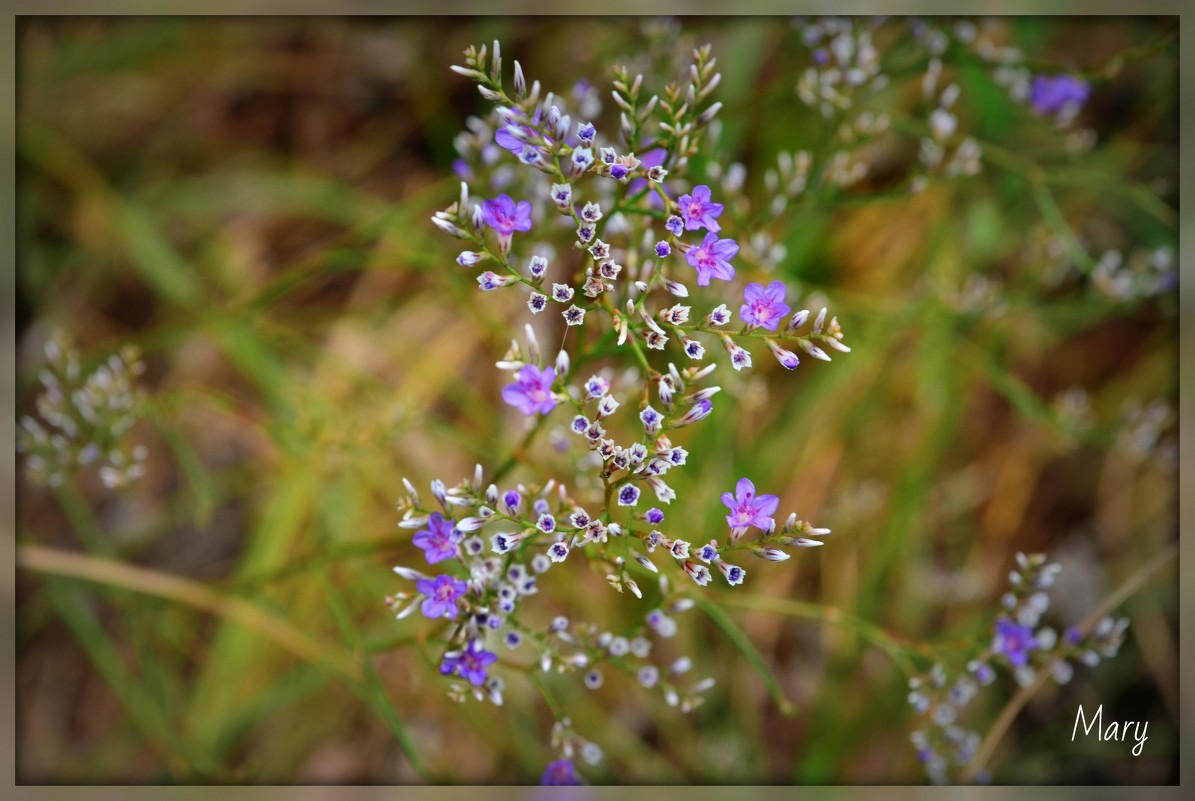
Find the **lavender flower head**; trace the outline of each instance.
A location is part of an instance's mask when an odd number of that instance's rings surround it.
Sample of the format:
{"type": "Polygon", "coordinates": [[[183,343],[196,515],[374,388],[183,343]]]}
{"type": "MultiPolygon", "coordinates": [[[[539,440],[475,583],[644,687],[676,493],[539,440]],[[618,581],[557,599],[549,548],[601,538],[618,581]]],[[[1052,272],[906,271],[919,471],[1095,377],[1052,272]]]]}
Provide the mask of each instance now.
{"type": "Polygon", "coordinates": [[[437,512],[433,512],[429,517],[427,527],[417,532],[412,540],[414,544],[425,551],[425,556],[429,564],[434,564],[454,557],[458,554],[459,545],[463,538],[463,534],[455,528],[452,520],[437,512]]]}
{"type": "Polygon", "coordinates": [[[451,674],[456,674],[467,680],[474,686],[482,686],[487,678],[487,668],[497,660],[497,655],[483,649],[480,640],[472,640],[460,654],[455,656],[446,656],[441,664],[441,673],[446,675],[451,674]]]}
{"type": "Polygon", "coordinates": [[[532,223],[530,215],[532,207],[530,201],[520,201],[516,204],[512,198],[505,194],[500,194],[496,199],[483,201],[482,206],[483,222],[502,236],[509,236],[515,231],[525,232],[531,229],[532,223]]]}
{"type": "Polygon", "coordinates": [[[448,575],[440,575],[433,579],[420,579],[416,586],[418,591],[427,597],[421,608],[423,615],[429,618],[444,618],[456,619],[458,612],[457,599],[466,592],[467,586],[465,582],[448,575]]]}
{"type": "Polygon", "coordinates": [[[516,382],[503,388],[502,395],[505,402],[519,409],[524,415],[547,414],[558,404],[552,394],[551,387],[556,378],[555,369],[551,367],[542,369],[532,365],[526,365],[518,371],[516,382]]]}
{"type": "Polygon", "coordinates": [[[710,232],[717,232],[721,229],[716,219],[722,212],[724,208],[723,204],[712,203],[710,188],[705,185],[699,185],[693,189],[691,194],[681,195],[678,200],[682,217],[684,221],[686,230],[696,230],[704,227],[710,232]]]}
{"type": "Polygon", "coordinates": [[[726,518],[728,525],[733,529],[744,529],[753,526],[765,531],[770,529],[774,523],[773,515],[778,508],[779,498],[774,495],[765,495],[757,496],[753,482],[746,478],[742,478],[737,482],[734,495],[728,492],[722,494],[721,499],[723,503],[731,512],[726,518]]]}
{"type": "Polygon", "coordinates": [[[571,760],[563,759],[548,764],[540,780],[541,786],[576,786],[581,784],[571,760]]]}
{"type": "Polygon", "coordinates": [[[715,233],[709,232],[705,237],[701,245],[690,249],[685,255],[689,265],[696,269],[698,274],[697,286],[709,286],[711,277],[729,281],[735,276],[735,270],[729,261],[738,253],[739,247],[734,239],[719,239],[715,233]]]}
{"type": "Polygon", "coordinates": [[[1036,75],[1032,83],[1030,99],[1034,110],[1038,115],[1047,116],[1059,113],[1068,106],[1081,106],[1090,95],[1090,88],[1085,81],[1066,74],[1054,76],[1036,75]]]}
{"type": "Polygon", "coordinates": [[[769,330],[777,330],[780,320],[790,312],[790,307],[784,303],[785,285],[779,281],[773,281],[765,288],[759,283],[749,283],[744,292],[744,302],[740,311],[740,317],[745,323],[762,327],[769,330]]]}
{"type": "Polygon", "coordinates": [[[1019,625],[1008,618],[1002,617],[996,622],[996,634],[994,638],[992,647],[994,652],[1004,655],[1013,666],[1025,666],[1028,661],[1028,651],[1038,646],[1031,627],[1019,625]]]}

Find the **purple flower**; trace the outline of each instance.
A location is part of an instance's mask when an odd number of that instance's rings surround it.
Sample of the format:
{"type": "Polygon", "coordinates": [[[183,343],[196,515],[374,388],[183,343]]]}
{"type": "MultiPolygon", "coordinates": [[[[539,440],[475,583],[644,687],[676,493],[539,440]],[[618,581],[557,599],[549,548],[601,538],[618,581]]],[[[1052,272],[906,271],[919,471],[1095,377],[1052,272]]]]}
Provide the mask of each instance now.
{"type": "Polygon", "coordinates": [[[732,239],[719,239],[715,233],[709,232],[705,237],[701,245],[690,249],[686,254],[686,261],[697,270],[698,275],[697,282],[698,286],[708,286],[712,277],[729,281],[735,276],[735,270],[729,262],[738,252],[740,246],[732,239]]]}
{"type": "Polygon", "coordinates": [[[1053,76],[1035,75],[1031,89],[1031,102],[1035,113],[1044,116],[1056,114],[1068,106],[1080,106],[1086,101],[1090,93],[1090,89],[1086,81],[1064,74],[1053,76]]]}
{"type": "Polygon", "coordinates": [[[724,205],[711,202],[711,195],[710,188],[705,185],[699,185],[693,189],[692,194],[681,195],[678,200],[682,217],[684,221],[686,230],[696,230],[703,227],[712,232],[720,231],[720,224],[714,219],[722,213],[724,205]]]}
{"type": "Polygon", "coordinates": [[[740,317],[747,324],[759,326],[769,330],[776,330],[781,319],[790,312],[790,307],[784,303],[785,285],[779,281],[773,281],[765,288],[759,283],[749,283],[744,292],[744,302],[740,311],[740,317]]]}
{"type": "Polygon", "coordinates": [[[640,497],[640,492],[639,488],[632,484],[625,484],[619,490],[617,494],[618,504],[621,506],[632,506],[636,505],[640,497]]]}
{"type": "Polygon", "coordinates": [[[676,421],[676,426],[683,426],[695,423],[707,417],[712,411],[713,406],[712,401],[703,398],[695,403],[683,416],[676,421]]]}
{"type": "Polygon", "coordinates": [[[550,388],[556,377],[555,369],[551,367],[542,369],[532,365],[526,365],[518,371],[516,382],[503,388],[502,395],[505,402],[519,409],[524,415],[547,414],[554,408],[557,403],[550,388]]]}
{"type": "Polygon", "coordinates": [[[779,499],[776,495],[756,496],[754,483],[747,478],[742,478],[737,482],[734,495],[728,492],[721,494],[722,503],[732,512],[725,518],[732,529],[745,529],[751,525],[767,532],[774,524],[772,516],[778,507],[779,499]]]}
{"type": "Polygon", "coordinates": [[[591,123],[580,124],[579,122],[577,132],[577,138],[581,141],[587,143],[593,143],[596,133],[596,127],[591,123]]]}
{"type": "Polygon", "coordinates": [[[657,508],[653,508],[646,511],[645,518],[650,524],[657,525],[664,521],[664,514],[657,508]]]}
{"type": "Polygon", "coordinates": [[[599,399],[609,391],[609,383],[605,378],[595,375],[589,378],[585,384],[585,390],[589,398],[599,399]]]}
{"type": "Polygon", "coordinates": [[[518,156],[522,154],[526,143],[510,129],[521,132],[524,137],[533,141],[540,136],[533,126],[538,124],[542,115],[542,110],[536,112],[529,125],[522,122],[513,121],[515,117],[526,119],[525,113],[515,108],[512,113],[512,122],[497,129],[494,136],[495,142],[501,147],[518,156]]]}
{"type": "MultiPolygon", "coordinates": [[[[667,151],[662,148],[654,148],[645,152],[640,158],[640,165],[646,172],[655,167],[661,167],[667,159],[667,151]]],[[[632,196],[640,191],[649,184],[645,178],[635,178],[628,183],[627,190],[628,195],[632,196]]],[[[649,204],[655,207],[661,206],[661,202],[657,194],[653,192],[648,195],[649,204]]]]}
{"type": "Polygon", "coordinates": [[[581,783],[575,772],[574,766],[571,760],[563,759],[548,764],[540,780],[541,786],[577,786],[581,783]]]}
{"type": "Polygon", "coordinates": [[[520,201],[516,204],[512,198],[505,194],[500,194],[496,199],[483,201],[482,206],[483,222],[503,236],[509,236],[515,231],[525,232],[530,230],[532,224],[530,216],[532,207],[530,201],[520,201]]]}
{"type": "Polygon", "coordinates": [[[426,596],[421,608],[423,615],[429,618],[439,618],[443,617],[455,619],[458,613],[457,599],[466,592],[467,586],[465,582],[448,575],[440,575],[433,579],[420,579],[416,586],[418,591],[426,596]]]}
{"type": "Polygon", "coordinates": [[[463,534],[455,528],[452,520],[437,512],[433,512],[429,517],[427,527],[417,532],[413,539],[414,544],[425,551],[425,556],[429,564],[434,564],[457,556],[459,544],[463,538],[463,534]]]}
{"type": "Polygon", "coordinates": [[[648,405],[639,415],[648,436],[653,436],[660,430],[661,420],[661,415],[648,405]]]}
{"type": "Polygon", "coordinates": [[[993,651],[1004,655],[1013,666],[1025,666],[1028,661],[1028,651],[1038,646],[1031,627],[1020,625],[1005,617],[997,619],[996,628],[996,634],[992,645],[993,651]]]}
{"type": "Polygon", "coordinates": [[[671,251],[671,247],[667,241],[660,241],[655,246],[655,252],[658,258],[664,258],[670,255],[671,251]]]}
{"type": "Polygon", "coordinates": [[[480,640],[472,640],[459,655],[451,657],[445,657],[440,668],[442,674],[456,674],[467,680],[474,686],[480,686],[484,684],[487,678],[487,668],[497,660],[497,655],[483,649],[480,640]]]}
{"type": "Polygon", "coordinates": [[[680,237],[683,231],[683,220],[679,217],[674,215],[667,218],[665,223],[665,227],[673,236],[680,237]]]}
{"type": "Polygon", "coordinates": [[[476,278],[481,291],[492,291],[510,284],[514,279],[510,276],[500,276],[492,271],[486,271],[476,278]]]}
{"type": "Polygon", "coordinates": [[[794,370],[799,366],[800,362],[799,357],[794,353],[781,347],[771,339],[767,339],[767,345],[782,366],[789,370],[794,370]]]}

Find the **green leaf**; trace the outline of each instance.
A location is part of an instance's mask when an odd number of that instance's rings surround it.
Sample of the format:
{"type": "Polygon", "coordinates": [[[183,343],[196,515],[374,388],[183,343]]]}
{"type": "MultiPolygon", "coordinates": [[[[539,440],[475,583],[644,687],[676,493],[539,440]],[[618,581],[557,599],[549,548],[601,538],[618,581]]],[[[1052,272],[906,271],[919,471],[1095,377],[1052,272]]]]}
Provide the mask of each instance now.
{"type": "Polygon", "coordinates": [[[721,607],[705,599],[697,599],[697,606],[721,628],[735,646],[761,677],[771,697],[782,714],[787,717],[795,716],[799,709],[787,696],[767,662],[751,642],[746,634],[721,607]]]}

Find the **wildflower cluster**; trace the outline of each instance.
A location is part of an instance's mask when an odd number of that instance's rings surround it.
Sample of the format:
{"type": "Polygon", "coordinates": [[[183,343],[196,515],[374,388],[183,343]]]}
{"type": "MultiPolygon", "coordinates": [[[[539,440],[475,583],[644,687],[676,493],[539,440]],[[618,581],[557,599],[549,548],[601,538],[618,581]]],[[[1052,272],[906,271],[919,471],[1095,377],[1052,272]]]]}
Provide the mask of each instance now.
{"type": "MultiPolygon", "coordinates": [[[[686,180],[686,172],[722,106],[709,98],[721,80],[708,47],[696,48],[686,81],[669,84],[650,97],[642,76],[615,69],[613,99],[620,117],[617,132],[600,131],[574,90],[573,104],[528,82],[518,61],[508,84],[497,41],[491,50],[470,47],[456,72],[471,79],[496,109],[458,138],[458,174],[507,190],[475,203],[468,181],[462,181],[459,200],[432,218],[441,230],[467,244],[456,263],[474,271],[481,291],[520,288],[533,318],[554,309],[565,343],[555,358],[546,358],[532,324],[495,365],[510,374],[501,399],[529,419],[528,449],[540,422],[566,408],[573,446],[582,452],[573,493],[560,481],[499,486],[502,474],[485,486],[481,466],[473,478],[448,489],[439,479],[430,486],[438,508],[425,504],[411,483],[398,508],[435,575],[408,567],[394,569],[415,588],[387,599],[399,618],[417,610],[451,627],[440,663],[454,697],[502,702],[503,684],[495,669],[509,659],[529,669],[578,674],[589,690],[600,690],[610,669],[627,674],[683,712],[696,708],[714,680],[682,681],[693,663],[686,655],[657,662],[655,643],[676,633],[676,616],[693,606],[686,587],[706,587],[717,573],[730,588],[743,584],[748,571],[736,557],[751,555],[772,562],[788,559],[790,549],[820,546],[827,530],[790,516],[777,525],[779,500],[744,477],[722,495],[728,531],[700,543],[668,533],[662,509],[678,497],[666,475],[687,465],[688,451],[675,438],[710,415],[722,387],[711,382],[717,363],[706,350],[719,345],[736,372],[753,366],[752,343],[761,343],[785,369],[795,370],[802,354],[829,362],[829,351],[849,352],[836,316],[792,307],[784,281],[740,283],[740,244],[718,186],[686,180]],[[636,629],[617,633],[559,616],[545,627],[521,612],[526,599],[539,593],[537,577],[579,557],[602,571],[611,587],[653,603],[636,629]],[[612,353],[634,365],[620,373],[588,363],[612,353]],[[506,158],[515,172],[500,172],[506,158]],[[714,290],[738,285],[732,295],[714,290]]],[[[545,771],[545,783],[572,783],[577,778],[568,752],[545,771]]],[[[773,246],[757,240],[754,252],[773,246]]]]}
{"type": "MultiPolygon", "coordinates": [[[[667,704],[689,712],[701,703],[701,694],[713,686],[712,678],[685,685],[676,680],[693,666],[687,656],[658,663],[654,644],[677,634],[675,617],[694,605],[665,575],[658,581],[659,606],[645,613],[640,624],[625,632],[602,631],[591,624],[557,616],[546,627],[529,622],[520,612],[529,597],[539,594],[538,579],[577,552],[605,568],[609,584],[643,598],[644,594],[628,569],[627,559],[614,553],[612,539],[636,539],[646,553],[662,548],[677,561],[689,558],[689,543],[664,538],[657,529],[647,533],[636,529],[664,522],[658,508],[637,516],[625,527],[612,519],[609,508],[599,517],[591,517],[563,487],[552,480],[542,486],[516,485],[503,491],[494,484],[485,485],[480,464],[472,477],[450,488],[435,480],[430,488],[438,509],[428,508],[412,484],[399,504],[401,529],[414,530],[413,544],[422,551],[429,570],[400,566],[394,572],[415,586],[385,599],[399,620],[418,610],[425,618],[447,622],[452,627],[440,660],[440,671],[449,678],[449,695],[460,702],[470,696],[501,705],[505,681],[493,672],[501,653],[522,670],[578,674],[587,689],[600,690],[607,669],[628,674],[645,688],[659,691],[667,704]]],[[[744,571],[734,566],[722,569],[731,584],[741,582],[744,571]]],[[[659,569],[641,552],[634,561],[655,573],[659,569]]],[[[717,548],[694,557],[717,564],[717,548]]],[[[694,575],[698,568],[685,561],[684,572],[694,575]]],[[[811,537],[829,532],[809,531],[811,537]]]]}
{"type": "MultiPolygon", "coordinates": [[[[952,780],[952,769],[964,769],[974,759],[982,741],[980,732],[964,728],[960,723],[961,712],[982,690],[996,682],[998,670],[1008,671],[1022,688],[1034,683],[1044,670],[1059,684],[1067,684],[1073,676],[1075,662],[1094,667],[1103,659],[1114,657],[1122,644],[1129,620],[1104,617],[1089,632],[1078,626],[1070,626],[1062,633],[1041,623],[1051,604],[1047,591],[1053,584],[1062,566],[1047,562],[1044,554],[1016,554],[1017,568],[1009,574],[1010,589],[1001,599],[1001,611],[994,622],[990,644],[966,663],[966,669],[953,674],[938,662],[926,673],[909,679],[908,703],[926,720],[910,737],[929,779],[938,785],[952,780]]],[[[984,770],[975,775],[980,782],[989,778],[984,770]]]]}
{"type": "MultiPolygon", "coordinates": [[[[671,340],[688,360],[703,360],[708,345],[722,344],[736,370],[752,365],[751,353],[738,341],[761,338],[782,365],[793,370],[800,361],[792,347],[827,361],[826,347],[847,352],[836,318],[823,328],[824,312],[809,331],[801,331],[810,314],[802,310],[784,325],[786,286],[778,281],[769,285],[763,305],[758,285],[748,284],[743,295],[741,329],[728,328],[734,316],[724,303],[694,315],[692,306],[675,302],[689,297],[689,279],[699,287],[735,280],[740,243],[722,229],[724,207],[709,185],[683,182],[683,171],[722,104],[705,102],[721,80],[708,48],[696,49],[687,86],[672,84],[646,99],[642,76],[616,70],[614,100],[620,111],[619,138],[609,143],[593,122],[572,120],[563,98],[548,93],[541,101],[538,81],[528,86],[517,61],[510,94],[504,88],[500,53],[483,48],[466,51],[466,65],[453,69],[477,82],[481,94],[498,105],[489,120],[473,124],[478,133],[492,130],[497,151],[506,150],[543,179],[526,187],[529,200],[503,193],[475,204],[466,182],[456,203],[435,215],[433,222],[447,233],[470,244],[456,259],[462,267],[482,269],[476,280],[483,291],[519,286],[528,292],[526,303],[533,316],[555,307],[569,327],[581,327],[594,313],[653,379],[662,373],[647,360],[645,350],[665,350],[671,340]],[[552,213],[573,231],[571,256],[553,258],[542,242],[528,248],[524,263],[514,235],[530,232],[533,225],[549,227],[552,213]]],[[[476,136],[458,139],[459,147],[482,163],[496,152],[476,136]]],[[[544,381],[528,372],[525,381],[544,381]]],[[[468,161],[462,174],[474,174],[468,161]]]]}
{"type": "Polygon", "coordinates": [[[1152,300],[1171,301],[1178,294],[1178,267],[1174,247],[1168,243],[1153,247],[1133,247],[1126,253],[1119,248],[1097,249],[1083,235],[1063,236],[1044,230],[1037,230],[1026,249],[1027,260],[1041,271],[1044,285],[1054,290],[1069,283],[1089,289],[1114,302],[1130,304],[1152,300]]]}
{"type": "Polygon", "coordinates": [[[58,336],[45,343],[46,364],[38,373],[43,390],[35,402],[40,419],[27,415],[22,417],[18,428],[17,450],[26,454],[26,471],[33,482],[60,487],[75,470],[93,464],[99,465],[99,478],[108,489],[122,487],[142,476],[147,452],[143,445],[132,446],[126,437],[139,416],[140,395],[135,380],[146,368],[135,348],[128,347],[110,357],[85,376],[81,369],[78,352],[64,344],[58,336]]]}
{"type": "Polygon", "coordinates": [[[1115,445],[1120,454],[1130,462],[1149,463],[1168,471],[1176,470],[1178,462],[1178,435],[1176,429],[1176,416],[1173,408],[1165,399],[1157,398],[1144,405],[1139,399],[1131,399],[1125,403],[1122,412],[1123,423],[1116,440],[1115,445]]]}
{"type": "Polygon", "coordinates": [[[597,744],[582,737],[575,732],[570,718],[564,717],[554,723],[551,738],[552,748],[560,752],[562,758],[548,764],[541,778],[540,785],[551,786],[574,786],[584,783],[577,774],[573,760],[578,756],[587,764],[594,765],[600,763],[604,756],[601,748],[597,744]]]}
{"type": "MultiPolygon", "coordinates": [[[[851,187],[871,175],[873,163],[882,158],[893,133],[916,135],[918,156],[908,173],[906,187],[911,192],[921,191],[935,179],[974,176],[982,170],[985,149],[968,128],[965,111],[960,111],[963,92],[959,65],[983,69],[995,84],[1006,89],[1012,102],[1028,106],[1033,114],[1064,130],[1071,128],[1091,94],[1090,84],[1080,75],[1063,72],[1033,72],[1020,49],[1004,44],[999,21],[956,20],[949,23],[918,18],[857,18],[832,17],[813,20],[797,19],[810,61],[794,87],[797,98],[824,118],[834,145],[810,173],[808,152],[787,157],[768,181],[778,211],[813,182],[815,189],[851,187]],[[909,75],[919,76],[921,107],[901,110],[897,89],[909,75]]],[[[1085,129],[1067,132],[1066,147],[1070,153],[1084,152],[1094,146],[1094,132],[1085,129]]]]}

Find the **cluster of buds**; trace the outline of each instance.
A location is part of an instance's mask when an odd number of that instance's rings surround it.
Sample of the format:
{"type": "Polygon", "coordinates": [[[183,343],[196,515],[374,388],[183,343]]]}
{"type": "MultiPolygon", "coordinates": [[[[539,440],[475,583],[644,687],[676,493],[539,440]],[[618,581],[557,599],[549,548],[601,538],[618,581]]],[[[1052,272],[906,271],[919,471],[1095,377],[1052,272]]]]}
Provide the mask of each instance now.
{"type": "Polygon", "coordinates": [[[143,445],[130,446],[127,435],[139,416],[140,395],[135,382],[146,366],[134,348],[128,347],[104,361],[88,374],[83,374],[77,352],[55,337],[45,343],[46,365],[38,372],[43,391],[35,401],[40,420],[32,416],[22,416],[18,429],[17,450],[25,454],[27,474],[33,482],[60,487],[73,472],[82,467],[98,463],[100,479],[108,489],[122,487],[143,476],[147,450],[143,445]]]}
{"type": "Polygon", "coordinates": [[[1115,442],[1117,450],[1133,462],[1149,463],[1168,471],[1174,470],[1178,462],[1178,437],[1175,428],[1176,419],[1173,407],[1164,399],[1158,398],[1144,404],[1139,399],[1131,399],[1125,403],[1122,413],[1123,423],[1115,442]]]}
{"type": "Polygon", "coordinates": [[[856,21],[852,18],[828,18],[804,25],[801,35],[804,42],[812,51],[812,64],[802,74],[797,86],[797,94],[803,103],[818,110],[827,119],[850,109],[862,98],[879,91],[888,85],[890,78],[883,72],[879,51],[873,42],[873,32],[879,20],[856,21]]]}
{"type": "Polygon", "coordinates": [[[1177,265],[1173,248],[1167,246],[1151,249],[1135,248],[1127,258],[1118,250],[1106,250],[1095,262],[1090,273],[1091,284],[1107,296],[1116,300],[1129,302],[1175,292],[1177,288],[1177,265]]]}
{"type": "MultiPolygon", "coordinates": [[[[997,668],[1009,671],[1018,685],[1029,686],[1045,671],[1060,685],[1072,679],[1075,662],[1094,667],[1101,659],[1115,656],[1123,641],[1128,619],[1103,618],[1088,632],[1077,626],[1068,627],[1062,635],[1054,628],[1040,624],[1050,607],[1049,591],[1062,566],[1048,562],[1044,554],[1016,554],[1016,567],[1009,575],[1010,589],[1001,597],[1001,611],[994,622],[991,643],[967,662],[965,670],[953,675],[943,664],[935,664],[926,674],[909,678],[908,702],[915,712],[926,720],[910,737],[930,781],[939,784],[951,781],[951,770],[965,768],[976,755],[981,739],[978,732],[964,728],[959,722],[962,711],[981,690],[997,681],[997,668]]],[[[988,778],[985,771],[975,777],[981,782],[988,778]]]]}
{"type": "Polygon", "coordinates": [[[943,83],[943,62],[936,56],[930,60],[921,82],[922,96],[932,106],[927,118],[929,134],[921,138],[919,148],[919,161],[923,171],[913,179],[910,187],[914,192],[924,188],[932,177],[939,175],[950,177],[977,175],[981,170],[982,148],[973,137],[962,135],[959,130],[959,120],[955,108],[961,94],[960,85],[956,82],[943,83]]]}

